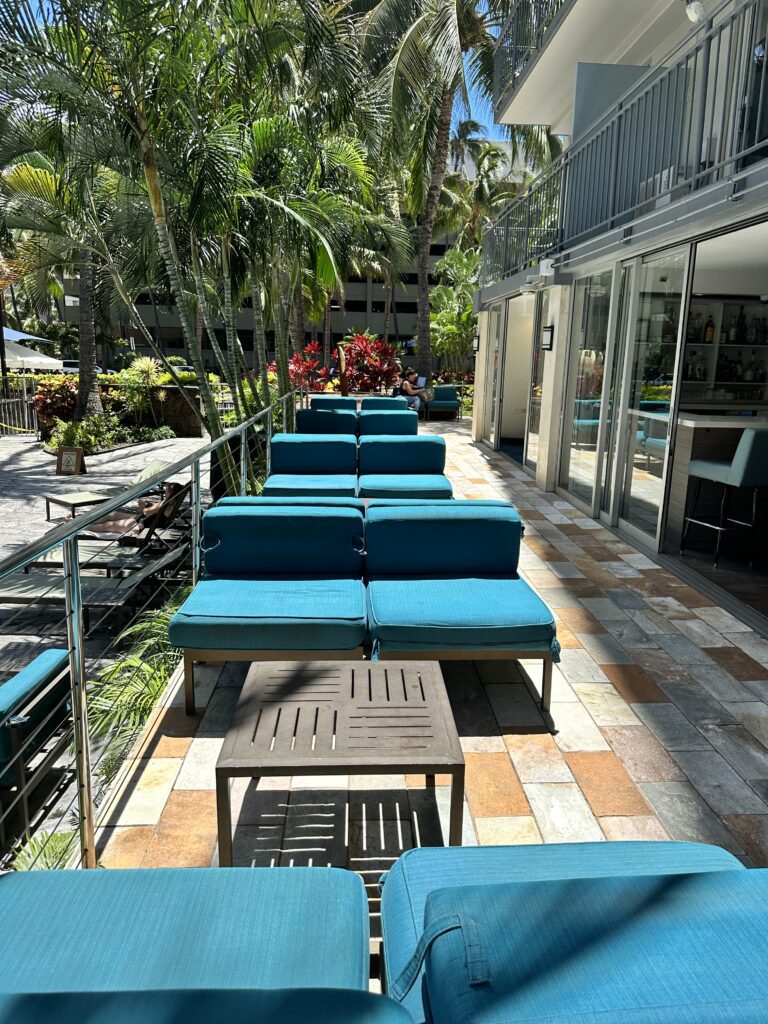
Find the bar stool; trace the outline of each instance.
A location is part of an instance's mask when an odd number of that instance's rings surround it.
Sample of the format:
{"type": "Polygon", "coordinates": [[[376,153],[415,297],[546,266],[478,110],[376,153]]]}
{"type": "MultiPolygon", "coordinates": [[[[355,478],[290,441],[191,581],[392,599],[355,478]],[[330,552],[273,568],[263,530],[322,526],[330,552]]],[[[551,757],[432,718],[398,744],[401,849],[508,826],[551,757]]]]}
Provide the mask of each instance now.
{"type": "Polygon", "coordinates": [[[747,428],[743,432],[732,460],[692,460],[689,464],[689,476],[697,478],[689,512],[685,517],[680,549],[681,557],[685,548],[691,523],[717,531],[713,566],[717,567],[723,533],[730,528],[729,524],[753,529],[756,522],[759,487],[768,485],[768,429],[747,428]],[[704,479],[724,485],[718,522],[714,523],[694,517],[704,479]],[[727,516],[732,489],[753,488],[752,517],[750,523],[727,516]]]}

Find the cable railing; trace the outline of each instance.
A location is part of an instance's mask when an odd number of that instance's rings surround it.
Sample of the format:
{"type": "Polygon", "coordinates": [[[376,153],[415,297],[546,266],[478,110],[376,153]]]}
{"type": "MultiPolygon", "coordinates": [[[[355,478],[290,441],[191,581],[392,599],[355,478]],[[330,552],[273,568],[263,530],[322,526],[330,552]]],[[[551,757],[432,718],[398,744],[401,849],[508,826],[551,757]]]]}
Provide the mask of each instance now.
{"type": "Polygon", "coordinates": [[[728,1],[653,68],[580,138],[531,183],[525,194],[511,203],[485,233],[482,278],[484,286],[534,266],[543,258],[555,256],[613,229],[627,227],[636,219],[666,207],[710,186],[731,182],[736,196],[739,182],[754,165],[768,160],[768,71],[765,52],[766,27],[762,0],[746,0],[738,5],[728,1]]]}
{"type": "Polygon", "coordinates": [[[218,438],[138,483],[110,496],[0,561],[0,669],[6,685],[47,658],[53,668],[24,700],[0,704],[0,869],[98,865],[97,837],[120,769],[175,672],[179,657],[167,640],[167,620],[200,575],[201,518],[206,505],[227,493],[246,494],[257,490],[268,474],[272,431],[294,429],[295,409],[306,405],[307,393],[296,389],[218,438]]]}

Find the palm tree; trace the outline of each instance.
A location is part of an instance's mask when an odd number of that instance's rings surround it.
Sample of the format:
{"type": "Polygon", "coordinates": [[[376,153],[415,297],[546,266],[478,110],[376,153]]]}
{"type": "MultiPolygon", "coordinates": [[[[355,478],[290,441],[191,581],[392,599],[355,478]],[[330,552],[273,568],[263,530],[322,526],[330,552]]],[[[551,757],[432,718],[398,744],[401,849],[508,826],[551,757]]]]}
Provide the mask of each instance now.
{"type": "Polygon", "coordinates": [[[454,172],[464,171],[467,153],[473,156],[477,148],[483,141],[476,137],[487,130],[485,126],[471,118],[461,119],[457,124],[455,131],[450,141],[450,150],[454,172]]]}

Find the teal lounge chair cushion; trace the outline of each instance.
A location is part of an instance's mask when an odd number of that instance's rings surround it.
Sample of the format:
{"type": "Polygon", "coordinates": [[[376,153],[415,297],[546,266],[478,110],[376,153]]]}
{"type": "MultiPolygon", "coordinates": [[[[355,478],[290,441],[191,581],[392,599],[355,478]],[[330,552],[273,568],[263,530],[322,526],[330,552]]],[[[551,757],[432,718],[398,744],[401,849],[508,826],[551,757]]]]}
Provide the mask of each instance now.
{"type": "Polygon", "coordinates": [[[249,651],[353,650],[363,643],[366,631],[365,587],[360,579],[209,579],[203,578],[172,618],[169,628],[170,643],[180,648],[249,651]]]}
{"type": "Polygon", "coordinates": [[[452,498],[452,486],[450,480],[442,474],[368,474],[359,476],[358,487],[358,495],[362,498],[383,498],[390,497],[439,499],[444,500],[452,498]]]}
{"type": "Polygon", "coordinates": [[[308,1024],[411,1024],[411,1017],[405,1010],[387,997],[366,992],[344,989],[301,989],[262,989],[251,991],[208,990],[202,991],[183,990],[140,992],[11,995],[0,995],[0,1024],[269,1024],[308,1024]]]}
{"type": "Polygon", "coordinates": [[[518,512],[510,505],[488,505],[475,502],[453,502],[425,505],[382,506],[373,502],[366,513],[366,559],[367,573],[371,578],[390,577],[411,577],[428,579],[440,576],[450,577],[513,576],[517,573],[522,525],[518,512]]]}
{"type": "Polygon", "coordinates": [[[271,506],[287,507],[287,506],[316,508],[321,507],[339,507],[352,508],[364,513],[366,504],[358,498],[337,496],[291,496],[290,498],[275,496],[262,495],[256,496],[246,496],[240,497],[234,496],[222,498],[216,503],[216,507],[232,505],[251,506],[256,507],[271,506]]]}
{"type": "Polygon", "coordinates": [[[312,408],[298,410],[296,414],[296,432],[300,434],[318,434],[325,435],[334,434],[357,435],[357,412],[353,409],[328,409],[312,408]]]}
{"type": "MultiPolygon", "coordinates": [[[[396,979],[411,959],[423,930],[427,898],[433,891],[447,887],[472,885],[481,880],[487,884],[524,882],[591,877],[689,873],[703,871],[744,870],[741,863],[722,848],[700,844],[677,842],[600,842],[596,843],[516,846],[411,849],[404,853],[384,877],[381,907],[385,961],[388,981],[396,979]]],[[[421,977],[402,1001],[419,1024],[426,1020],[421,977]]],[[[546,977],[541,964],[536,976],[546,977]]]]}
{"type": "Polygon", "coordinates": [[[476,885],[435,891],[426,901],[425,930],[458,915],[462,924],[434,940],[426,957],[426,983],[431,1015],[442,1024],[518,1024],[547,1021],[599,1022],[603,1024],[667,1021],[686,1024],[763,1024],[768,1018],[768,936],[764,925],[768,908],[768,870],[757,870],[524,882],[499,885],[476,885]]]}
{"type": "Polygon", "coordinates": [[[414,579],[370,580],[367,591],[369,628],[374,647],[379,653],[400,651],[465,649],[469,650],[492,649],[549,653],[556,634],[554,615],[523,579],[518,578],[496,579],[478,579],[463,577],[455,579],[414,579]]]}
{"type": "Polygon", "coordinates": [[[395,435],[414,436],[418,434],[418,412],[407,410],[377,410],[369,409],[362,411],[359,415],[359,430],[360,436],[377,436],[395,435]]]}
{"type": "Polygon", "coordinates": [[[267,478],[262,491],[265,496],[274,497],[313,496],[322,497],[339,496],[354,497],[357,493],[357,477],[353,474],[330,474],[326,475],[304,474],[274,474],[267,478]]]}
{"type": "Polygon", "coordinates": [[[403,396],[371,396],[362,398],[360,406],[361,410],[402,409],[407,409],[407,399],[403,396]]]}
{"type": "Polygon", "coordinates": [[[428,403],[429,411],[458,411],[460,404],[457,388],[451,385],[436,385],[434,388],[434,398],[428,403]]]}
{"type": "Polygon", "coordinates": [[[446,448],[444,438],[438,436],[423,435],[415,437],[361,437],[359,447],[359,475],[384,474],[395,474],[400,475],[415,474],[426,475],[442,474],[445,468],[446,448]]]}
{"type": "Polygon", "coordinates": [[[367,990],[369,971],[368,905],[363,883],[354,872],[331,868],[277,868],[271,869],[221,868],[11,872],[0,877],[0,914],[5,925],[0,943],[0,993],[9,993],[286,988],[311,987],[367,990]]]}
{"type": "MultiPolygon", "coordinates": [[[[2,769],[6,766],[13,756],[10,722],[43,688],[68,667],[69,654],[66,649],[51,648],[38,655],[22,669],[0,685],[0,720],[3,724],[0,728],[0,786],[12,785],[15,780],[15,766],[2,773],[2,769]]],[[[59,682],[50,694],[36,707],[26,723],[20,726],[20,737],[33,732],[58,704],[62,704],[70,689],[68,673],[59,682]]],[[[28,747],[29,753],[50,737],[52,730],[50,726],[43,729],[37,739],[33,739],[28,747]]]]}
{"type": "Polygon", "coordinates": [[[329,395],[321,395],[311,397],[310,403],[311,409],[335,409],[356,411],[357,407],[357,402],[356,398],[351,396],[329,395]]]}
{"type": "Polygon", "coordinates": [[[272,438],[270,473],[279,475],[288,474],[335,475],[342,474],[355,474],[357,469],[357,442],[355,437],[344,434],[277,434],[272,438]]]}
{"type": "Polygon", "coordinates": [[[221,505],[207,512],[203,519],[202,548],[207,576],[256,577],[266,578],[327,576],[334,578],[360,578],[362,573],[363,517],[358,509],[332,506],[295,506],[286,505],[221,505]]]}

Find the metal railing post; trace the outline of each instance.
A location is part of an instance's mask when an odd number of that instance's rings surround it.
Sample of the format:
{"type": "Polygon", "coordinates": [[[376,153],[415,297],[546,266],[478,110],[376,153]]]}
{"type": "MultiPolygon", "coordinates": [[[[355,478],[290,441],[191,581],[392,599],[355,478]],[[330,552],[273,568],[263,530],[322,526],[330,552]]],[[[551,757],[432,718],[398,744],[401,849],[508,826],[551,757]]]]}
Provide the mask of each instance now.
{"type": "Polygon", "coordinates": [[[709,88],[710,55],[711,51],[713,20],[709,19],[705,24],[705,35],[702,47],[702,64],[700,74],[700,93],[696,104],[694,120],[695,124],[695,138],[693,150],[693,155],[691,191],[695,191],[699,186],[702,170],[707,104],[709,88]]]}
{"type": "Polygon", "coordinates": [[[191,467],[191,497],[192,519],[192,582],[195,586],[199,580],[200,572],[201,523],[201,516],[202,510],[201,505],[200,462],[195,461],[191,467]]]}
{"type": "Polygon", "coordinates": [[[247,439],[247,426],[244,426],[240,432],[240,441],[241,445],[240,458],[240,496],[245,496],[247,492],[247,476],[248,454],[247,439]]]}
{"type": "Polygon", "coordinates": [[[283,395],[280,401],[281,403],[281,428],[283,432],[288,432],[287,419],[287,396],[283,395]]]}
{"type": "Polygon", "coordinates": [[[266,422],[266,472],[267,478],[271,473],[271,444],[273,428],[272,423],[272,410],[270,405],[267,413],[266,422]]]}
{"type": "Polygon", "coordinates": [[[94,809],[90,761],[84,641],[83,611],[77,536],[73,536],[62,543],[63,554],[66,614],[72,706],[81,860],[82,868],[96,868],[94,809]]]}

